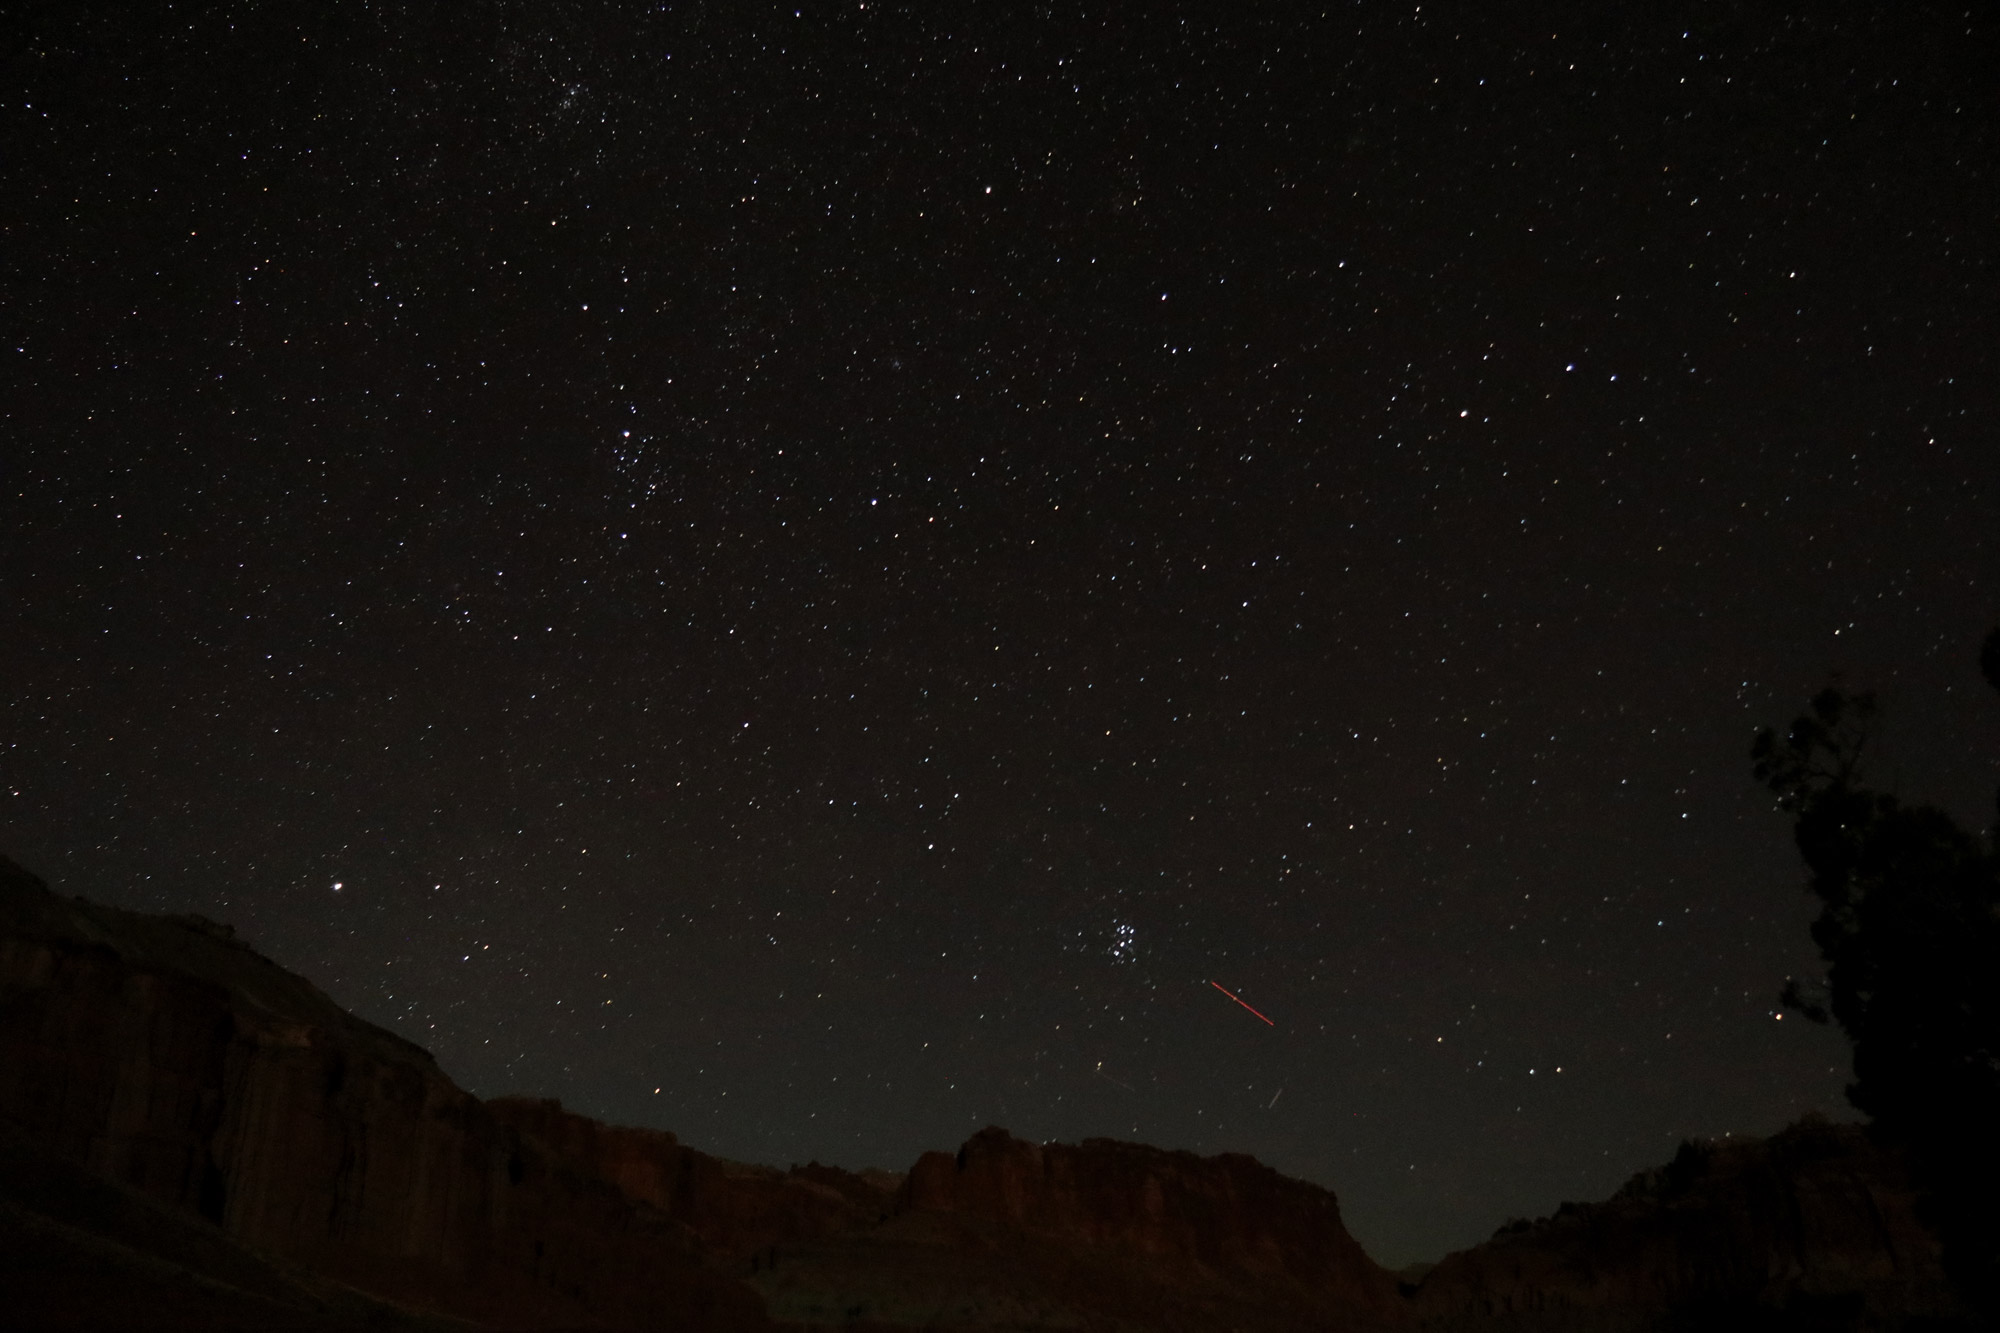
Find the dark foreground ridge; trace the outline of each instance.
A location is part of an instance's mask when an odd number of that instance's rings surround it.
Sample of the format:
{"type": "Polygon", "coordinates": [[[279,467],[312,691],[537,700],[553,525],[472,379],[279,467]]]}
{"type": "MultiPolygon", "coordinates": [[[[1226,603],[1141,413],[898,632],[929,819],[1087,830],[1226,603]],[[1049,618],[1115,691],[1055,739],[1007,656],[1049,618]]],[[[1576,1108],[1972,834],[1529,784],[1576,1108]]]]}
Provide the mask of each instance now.
{"type": "Polygon", "coordinates": [[[1442,1261],[1418,1283],[1400,1283],[1366,1256],[1342,1225],[1334,1194],[1234,1154],[1208,1158],[1128,1143],[1034,1144],[988,1128],[953,1154],[926,1153],[907,1174],[735,1164],[691,1149],[666,1132],[605,1126],[545,1101],[478,1099],[453,1085],[424,1050],[346,1013],[316,989],[200,918],[146,916],[63,898],[0,858],[0,1323],[9,1328],[287,1330],[910,1328],[1004,1330],[1419,1330],[1888,1329],[1944,1326],[1958,1317],[1899,1165],[1852,1127],[1803,1124],[1770,1141],[1694,1147],[1603,1204],[1575,1206],[1442,1261]]]}

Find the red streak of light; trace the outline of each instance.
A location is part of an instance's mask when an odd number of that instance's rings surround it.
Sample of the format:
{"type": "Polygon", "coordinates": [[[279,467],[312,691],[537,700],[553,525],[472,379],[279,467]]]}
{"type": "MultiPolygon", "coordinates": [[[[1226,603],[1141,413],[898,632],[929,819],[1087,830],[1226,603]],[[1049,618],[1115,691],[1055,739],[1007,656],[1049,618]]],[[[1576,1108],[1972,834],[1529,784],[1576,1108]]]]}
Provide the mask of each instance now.
{"type": "Polygon", "coordinates": [[[1215,982],[1211,981],[1211,985],[1227,997],[1250,1012],[1268,1025],[1275,1026],[1275,1023],[1259,1011],[1242,1000],[1232,992],[1215,982]]]}

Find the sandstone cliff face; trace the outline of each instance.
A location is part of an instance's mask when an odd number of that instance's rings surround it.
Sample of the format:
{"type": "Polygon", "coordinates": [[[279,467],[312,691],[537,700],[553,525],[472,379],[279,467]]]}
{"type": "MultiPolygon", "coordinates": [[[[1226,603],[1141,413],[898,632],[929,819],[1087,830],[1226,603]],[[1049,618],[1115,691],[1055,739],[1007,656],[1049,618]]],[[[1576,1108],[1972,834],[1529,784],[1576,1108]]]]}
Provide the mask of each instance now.
{"type": "Polygon", "coordinates": [[[689,1229],[528,1139],[447,1079],[424,1051],[346,1014],[309,984],[268,962],[209,923],[142,916],[58,898],[9,862],[0,866],[0,1123],[24,1143],[216,1225],[246,1245],[381,1297],[506,1326],[646,1324],[679,1327],[756,1327],[764,1322],[755,1297],[701,1267],[689,1229]]]}
{"type": "Polygon", "coordinates": [[[1917,1220],[1907,1178],[1896,1156],[1871,1144],[1862,1128],[1808,1120],[1770,1139],[1688,1144],[1668,1167],[1642,1174],[1606,1203],[1564,1206],[1553,1218],[1510,1225],[1482,1246],[1446,1257],[1413,1292],[1412,1306],[1426,1329],[1641,1329],[1741,1327],[1815,1329],[1895,1328],[1917,1320],[1959,1321],[1965,1314],[1943,1278],[1935,1240],[1917,1220]]]}
{"type": "Polygon", "coordinates": [[[1897,1162],[1853,1128],[1806,1124],[1770,1140],[1696,1146],[1611,1199],[1512,1227],[1401,1288],[1345,1232],[1334,1195],[1239,1156],[1204,1158],[1127,1143],[1035,1144],[989,1128],[953,1154],[927,1153],[905,1177],[810,1166],[785,1171],[713,1159],[663,1132],[604,1126],[547,1101],[476,1099],[451,1083],[424,1051],[350,1015],[210,922],[136,915],[59,898],[0,858],[0,1298],[0,1322],[43,1328],[420,1329],[462,1319],[484,1327],[726,1330],[806,1327],[1300,1333],[1503,1330],[1886,1329],[1960,1318],[1897,1162]]]}
{"type": "MultiPolygon", "coordinates": [[[[299,1272],[312,1281],[257,1277],[280,1294],[324,1281],[406,1306],[508,1327],[766,1328],[762,1292],[804,1320],[984,1327],[1320,1327],[1374,1327],[1401,1314],[1392,1284],[1344,1232],[1332,1196],[1240,1158],[1205,1159],[1122,1144],[1034,1145],[988,1130],[955,1156],[930,1155],[910,1178],[811,1166],[785,1171],[726,1162],[690,1149],[665,1132],[604,1126],[547,1101],[480,1101],[453,1085],[424,1051],[345,1013],[322,994],[205,921],[142,916],[58,898],[10,863],[0,862],[0,1138],[34,1157],[151,1202],[154,1232],[185,1248],[202,1224],[219,1237],[202,1251],[235,1273],[299,1272]],[[837,1262],[805,1281],[807,1251],[837,1262]],[[857,1284],[874,1292],[873,1305],[848,1298],[857,1284]]],[[[312,1294],[320,1313],[365,1306],[312,1294]]],[[[21,1214],[44,1233],[67,1224],[21,1214]]]]}
{"type": "Polygon", "coordinates": [[[39,1151],[0,1131],[0,1326],[14,1333],[30,1330],[76,1330],[80,1333],[165,1333],[173,1329],[207,1333],[258,1333],[279,1328],[289,1333],[351,1333],[362,1326],[378,1333],[447,1333],[461,1324],[417,1316],[304,1269],[255,1254],[206,1222],[39,1151]]]}
{"type": "Polygon", "coordinates": [[[761,1257],[750,1278],[777,1317],[802,1323],[966,1329],[1257,1330],[1261,1333],[1340,1333],[1403,1328],[1411,1317],[1393,1282],[1347,1235],[1330,1192],[1282,1177],[1245,1156],[1208,1158],[1101,1139],[1072,1145],[1030,1143],[988,1128],[954,1154],[927,1153],[908,1174],[894,1215],[881,1225],[779,1248],[761,1257]]]}
{"type": "Polygon", "coordinates": [[[1355,1318],[1387,1322],[1403,1313],[1393,1279],[1364,1253],[1342,1225],[1335,1195],[1319,1187],[1287,1178],[1244,1155],[1207,1158],[1103,1139],[1073,1145],[1028,1143],[991,1127],[967,1142],[956,1155],[926,1153],[911,1170],[902,1198],[909,1208],[972,1216],[1068,1244],[1120,1251],[1156,1265],[1164,1282],[1185,1281],[1189,1275],[1285,1287],[1296,1300],[1355,1318]]]}
{"type": "Polygon", "coordinates": [[[605,1126],[541,1100],[480,1101],[450,1083],[426,1052],[353,1017],[210,922],[142,916],[57,898],[19,869],[0,862],[0,1135],[241,1243],[248,1272],[264,1259],[405,1306],[510,1327],[752,1328],[769,1326],[763,1297],[805,1322],[881,1322],[949,1327],[1366,1328],[1403,1315],[1391,1282],[1344,1232],[1332,1195],[1239,1158],[1206,1159],[1104,1141],[1071,1147],[1031,1145],[988,1130],[955,1156],[931,1155],[910,1178],[811,1166],[782,1171],[713,1159],[661,1132],[605,1126]]]}
{"type": "Polygon", "coordinates": [[[856,1173],[815,1164],[783,1170],[727,1161],[690,1149],[665,1131],[609,1126],[565,1110],[556,1101],[502,1098],[486,1104],[499,1121],[576,1170],[613,1185],[625,1195],[648,1204],[690,1231],[710,1264],[731,1272],[760,1250],[882,1223],[894,1209],[902,1177],[886,1173],[856,1173]]]}

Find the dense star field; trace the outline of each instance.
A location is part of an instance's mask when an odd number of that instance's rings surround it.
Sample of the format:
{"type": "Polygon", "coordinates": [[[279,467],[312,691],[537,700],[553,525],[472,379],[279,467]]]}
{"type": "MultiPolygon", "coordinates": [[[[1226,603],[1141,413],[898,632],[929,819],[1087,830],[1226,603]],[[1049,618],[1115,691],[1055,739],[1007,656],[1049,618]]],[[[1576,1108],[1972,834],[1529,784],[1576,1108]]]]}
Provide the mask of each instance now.
{"type": "Polygon", "coordinates": [[[422,1044],[476,1093],[529,1092],[746,1160],[897,1166],[993,1122],[1035,1139],[1107,1135],[1258,1158],[1336,1189],[1355,1235],[1385,1262],[1431,1257],[1566,1198],[1600,1197],[1692,1135],[1770,1132],[1809,1107],[1844,1114],[1845,1044],[1774,1008],[1781,980],[1814,966],[1790,829],[1748,771],[1753,727],[1786,719],[1834,672],[1886,695],[1881,780],[1989,824],[2000,723],[1973,656],[2000,612],[1998,20],[1971,4],[1129,6],[335,3],[24,4],[0,20],[0,848],[68,894],[215,917],[361,1014],[422,1044]]]}

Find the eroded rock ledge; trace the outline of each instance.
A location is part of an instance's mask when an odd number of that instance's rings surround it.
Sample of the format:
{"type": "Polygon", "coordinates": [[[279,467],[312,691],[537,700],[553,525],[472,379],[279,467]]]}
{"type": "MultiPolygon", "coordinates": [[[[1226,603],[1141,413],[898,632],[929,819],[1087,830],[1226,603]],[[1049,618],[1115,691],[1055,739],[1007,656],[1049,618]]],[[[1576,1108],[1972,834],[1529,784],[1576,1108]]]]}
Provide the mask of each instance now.
{"type": "Polygon", "coordinates": [[[14,1327],[308,1329],[488,1327],[741,1330],[836,1324],[854,1328],[1188,1330],[1659,1329],[1704,1327],[1891,1328],[1958,1317],[1897,1163],[1852,1127],[1806,1124],[1770,1140],[1695,1147],[1610,1200],[1517,1226],[1399,1286],[1345,1231],[1334,1194],[1233,1154],[1209,1158],[1107,1140],[1037,1145],[988,1128],[953,1154],[925,1153],[907,1174],[748,1166],[704,1154],[663,1131],[606,1126],[544,1100],[477,1099],[448,1080],[425,1051],[353,1016],[210,921],[129,913],[59,896],[0,858],[0,1257],[14,1327]]]}

